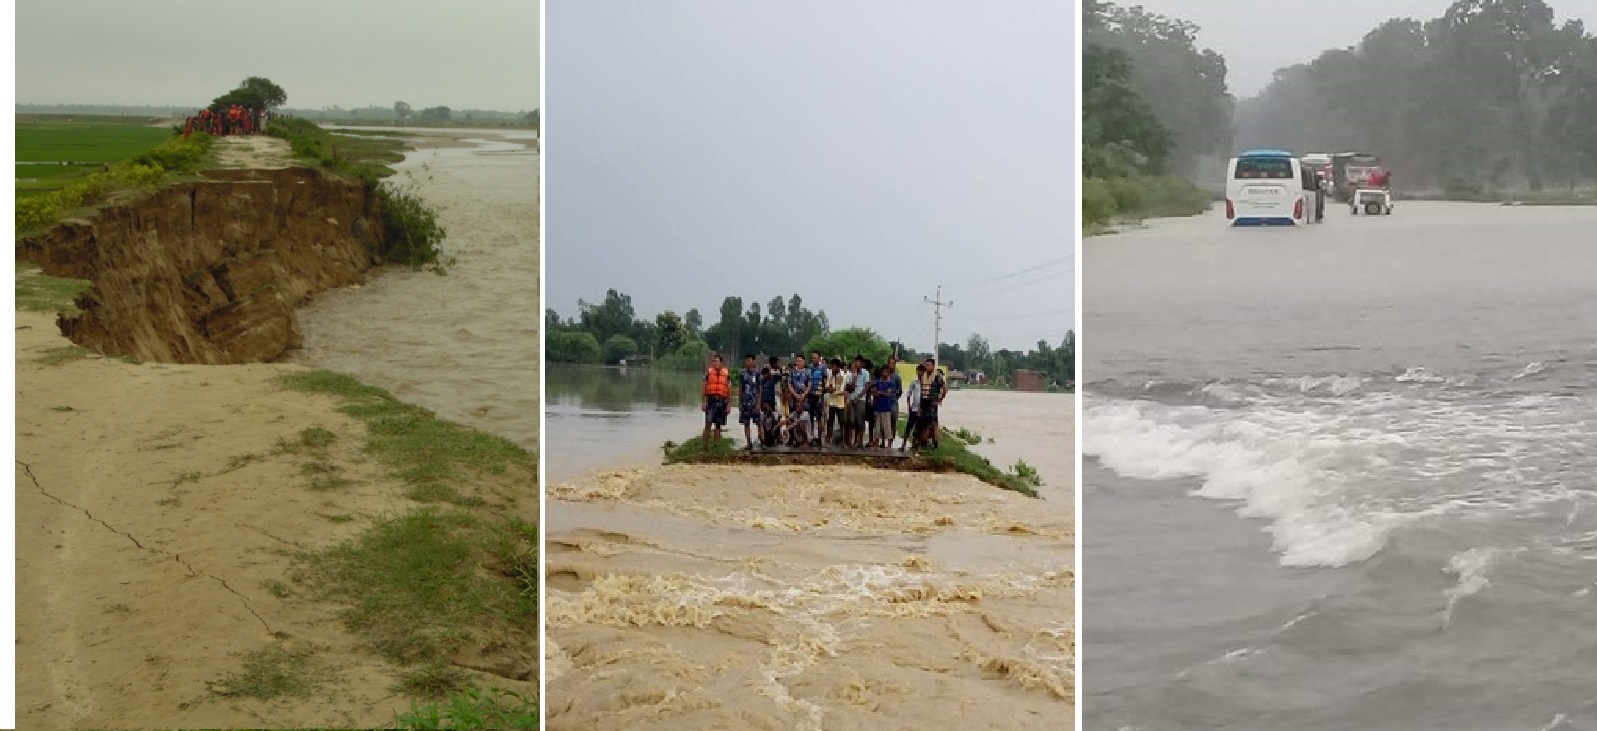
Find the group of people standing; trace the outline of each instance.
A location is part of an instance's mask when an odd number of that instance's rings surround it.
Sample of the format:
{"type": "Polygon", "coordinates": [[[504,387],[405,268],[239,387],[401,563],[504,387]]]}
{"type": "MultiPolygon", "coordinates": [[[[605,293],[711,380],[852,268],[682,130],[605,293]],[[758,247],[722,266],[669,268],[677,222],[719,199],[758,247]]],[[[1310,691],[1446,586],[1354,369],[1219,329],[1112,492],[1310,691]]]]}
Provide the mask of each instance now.
{"type": "Polygon", "coordinates": [[[938,447],[938,409],[947,393],[946,381],[931,357],[917,366],[914,380],[906,386],[892,357],[879,367],[862,355],[845,362],[842,358],[825,359],[818,350],[807,359],[801,354],[786,363],[773,355],[762,369],[754,355],[745,355],[742,371],[734,376],[715,352],[705,376],[701,410],[705,412],[704,445],[707,450],[719,442],[729,414],[731,395],[735,387],[739,395],[739,421],[743,426],[747,451],[759,446],[871,448],[891,449],[897,440],[901,398],[906,401],[907,415],[899,449],[938,447]]]}
{"type": "Polygon", "coordinates": [[[202,109],[195,115],[186,118],[183,135],[187,139],[195,131],[205,132],[215,136],[248,135],[262,132],[269,120],[276,117],[276,113],[263,109],[254,109],[235,104],[220,110],[210,108],[202,109]]]}

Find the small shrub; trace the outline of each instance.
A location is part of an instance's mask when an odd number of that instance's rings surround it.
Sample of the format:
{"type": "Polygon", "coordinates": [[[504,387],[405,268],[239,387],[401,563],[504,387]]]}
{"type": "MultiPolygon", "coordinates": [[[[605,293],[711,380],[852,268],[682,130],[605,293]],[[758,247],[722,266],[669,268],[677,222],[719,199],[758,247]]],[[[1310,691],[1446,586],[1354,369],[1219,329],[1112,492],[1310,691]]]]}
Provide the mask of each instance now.
{"type": "Polygon", "coordinates": [[[380,251],[385,260],[396,262],[417,270],[429,265],[439,268],[441,264],[441,247],[447,232],[437,220],[437,212],[423,201],[416,193],[418,185],[413,178],[406,183],[382,182],[376,189],[382,208],[385,229],[380,251]]]}
{"type": "Polygon", "coordinates": [[[1022,460],[1018,460],[1011,469],[1013,475],[1024,483],[1033,487],[1040,487],[1042,483],[1040,475],[1035,468],[1022,460]]]}
{"type": "Polygon", "coordinates": [[[1117,212],[1114,194],[1105,180],[1096,178],[1087,178],[1082,181],[1083,211],[1083,222],[1090,225],[1107,224],[1117,212]]]}

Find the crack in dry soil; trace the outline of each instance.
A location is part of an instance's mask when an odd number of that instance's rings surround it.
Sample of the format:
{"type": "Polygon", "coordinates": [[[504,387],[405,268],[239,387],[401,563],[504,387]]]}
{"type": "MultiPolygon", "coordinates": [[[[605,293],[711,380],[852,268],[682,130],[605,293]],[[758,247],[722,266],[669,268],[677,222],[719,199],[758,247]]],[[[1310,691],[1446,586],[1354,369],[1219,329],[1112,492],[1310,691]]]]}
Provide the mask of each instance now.
{"type": "Polygon", "coordinates": [[[233,588],[224,580],[212,574],[199,572],[190,564],[182,559],[180,554],[169,553],[161,550],[143,545],[136,537],[124,531],[119,530],[102,520],[92,515],[90,511],[54,495],[45,490],[28,464],[16,459],[16,464],[21,466],[40,493],[62,505],[76,509],[111,532],[124,536],[140,549],[170,558],[184,566],[190,576],[210,578],[238,597],[244,606],[263,626],[270,635],[278,636],[263,617],[255,610],[246,597],[233,588]]]}

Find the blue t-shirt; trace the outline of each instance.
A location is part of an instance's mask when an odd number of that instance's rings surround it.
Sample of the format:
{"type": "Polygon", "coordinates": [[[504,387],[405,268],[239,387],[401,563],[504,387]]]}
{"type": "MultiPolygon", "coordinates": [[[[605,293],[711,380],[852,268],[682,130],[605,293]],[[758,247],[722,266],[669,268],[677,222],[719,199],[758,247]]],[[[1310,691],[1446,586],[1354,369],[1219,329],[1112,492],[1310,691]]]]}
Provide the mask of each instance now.
{"type": "Polygon", "coordinates": [[[897,396],[893,391],[892,379],[880,378],[874,381],[874,393],[873,397],[874,409],[877,413],[891,412],[897,396]]]}
{"type": "Polygon", "coordinates": [[[823,386],[827,379],[827,367],[823,362],[819,362],[812,366],[810,372],[810,382],[814,385],[814,394],[819,394],[823,386]]]}
{"type": "Polygon", "coordinates": [[[793,393],[797,395],[803,392],[809,387],[810,381],[810,372],[806,369],[794,368],[790,375],[790,383],[793,393]]]}
{"type": "Polygon", "coordinates": [[[895,401],[899,397],[903,394],[903,390],[902,379],[895,369],[890,378],[892,386],[892,394],[895,401]]]}
{"type": "Polygon", "coordinates": [[[863,370],[852,376],[855,386],[854,391],[849,394],[849,402],[857,402],[863,400],[866,396],[866,391],[870,381],[868,373],[863,370]]]}
{"type": "Polygon", "coordinates": [[[756,400],[759,394],[760,388],[760,378],[757,370],[752,370],[746,369],[741,372],[741,400],[745,403],[750,403],[756,400]]]}
{"type": "Polygon", "coordinates": [[[775,403],[777,394],[777,386],[779,382],[780,375],[774,373],[760,379],[762,401],[769,403],[775,403]]]}

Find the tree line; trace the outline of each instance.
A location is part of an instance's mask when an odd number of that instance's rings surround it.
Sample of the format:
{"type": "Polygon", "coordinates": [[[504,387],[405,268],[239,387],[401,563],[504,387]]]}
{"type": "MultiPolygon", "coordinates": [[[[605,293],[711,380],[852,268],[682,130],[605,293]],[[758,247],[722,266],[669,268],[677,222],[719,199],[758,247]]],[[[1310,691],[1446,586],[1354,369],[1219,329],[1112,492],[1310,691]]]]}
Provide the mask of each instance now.
{"type": "Polygon", "coordinates": [[[1191,182],[1204,159],[1222,152],[1231,145],[1231,117],[1235,103],[1226,89],[1226,63],[1220,53],[1196,47],[1197,26],[1190,22],[1100,0],[1085,0],[1083,7],[1082,95],[1084,225],[1102,224],[1117,216],[1189,215],[1206,209],[1210,197],[1191,182]]]}
{"type": "Polygon", "coordinates": [[[1423,188],[1463,195],[1480,191],[1581,185],[1597,179],[1597,41],[1578,20],[1559,21],[1552,6],[1542,0],[1457,0],[1439,17],[1428,20],[1395,17],[1376,26],[1355,46],[1325,51],[1311,61],[1278,70],[1271,84],[1257,97],[1238,105],[1237,143],[1247,147],[1277,146],[1302,152],[1357,150],[1380,154],[1405,188],[1423,188]]]}
{"type": "MultiPolygon", "coordinates": [[[[704,367],[711,352],[719,352],[735,364],[746,354],[783,357],[818,350],[828,357],[862,355],[879,364],[895,353],[903,360],[918,360],[929,356],[900,341],[886,339],[869,328],[853,327],[833,330],[824,311],[808,310],[801,296],[775,297],[765,303],[734,296],[725,296],[713,324],[706,325],[703,315],[695,307],[680,315],[667,309],[651,318],[639,317],[629,296],[610,288],[601,302],[579,301],[577,315],[564,318],[552,308],[545,311],[545,360],[554,363],[581,364],[649,364],[666,369],[695,370],[704,367]]],[[[1073,384],[1075,363],[1074,332],[1067,330],[1057,346],[1041,340],[1033,351],[993,350],[983,336],[974,333],[965,344],[943,344],[938,347],[940,360],[955,370],[981,370],[991,378],[1006,379],[1018,368],[1045,372],[1050,380],[1062,384],[1073,384]]]]}

